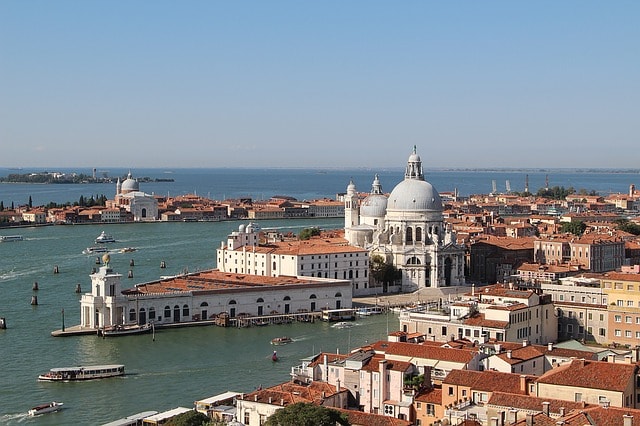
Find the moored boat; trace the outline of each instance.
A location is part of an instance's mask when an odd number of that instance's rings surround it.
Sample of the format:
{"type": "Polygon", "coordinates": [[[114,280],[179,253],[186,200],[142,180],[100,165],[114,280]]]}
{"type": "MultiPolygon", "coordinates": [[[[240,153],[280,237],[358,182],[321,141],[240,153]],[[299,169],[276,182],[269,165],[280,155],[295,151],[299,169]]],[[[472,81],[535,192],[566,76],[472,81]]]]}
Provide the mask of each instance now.
{"type": "Polygon", "coordinates": [[[349,322],[344,322],[344,321],[342,322],[338,322],[332,325],[332,328],[349,328],[353,326],[353,324],[349,322]]]}
{"type": "Polygon", "coordinates": [[[271,344],[274,345],[283,345],[294,342],[293,341],[293,339],[289,337],[285,336],[281,336],[283,337],[277,337],[271,340],[271,344]]]}
{"type": "Polygon", "coordinates": [[[124,365],[95,365],[91,366],[81,366],[73,367],[53,368],[48,372],[38,376],[38,380],[45,381],[74,381],[98,379],[111,377],[120,376],[125,374],[124,365]]]}
{"type": "Polygon", "coordinates": [[[108,234],[104,231],[101,232],[101,233],[95,240],[96,243],[111,243],[116,242],[116,241],[112,235],[108,234]]]}
{"type": "Polygon", "coordinates": [[[152,326],[149,324],[142,325],[122,325],[114,326],[98,330],[98,335],[105,337],[113,337],[131,335],[148,333],[152,331],[152,326]]]}
{"type": "Polygon", "coordinates": [[[54,402],[39,405],[30,409],[27,413],[31,416],[34,416],[53,412],[57,411],[63,408],[63,402],[58,402],[52,401],[54,402]]]}

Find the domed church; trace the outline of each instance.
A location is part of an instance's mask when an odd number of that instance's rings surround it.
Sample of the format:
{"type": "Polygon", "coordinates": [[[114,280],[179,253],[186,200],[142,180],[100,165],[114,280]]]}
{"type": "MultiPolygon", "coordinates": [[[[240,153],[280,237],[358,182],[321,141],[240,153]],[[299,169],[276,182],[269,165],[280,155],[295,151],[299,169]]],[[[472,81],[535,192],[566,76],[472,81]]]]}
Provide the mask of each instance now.
{"type": "Polygon", "coordinates": [[[130,171],[125,180],[121,182],[119,177],[116,184],[116,193],[112,207],[118,208],[122,208],[132,215],[134,221],[154,221],[158,219],[158,203],[154,196],[140,191],[139,182],[133,178],[130,171]]]}
{"type": "Polygon", "coordinates": [[[355,184],[351,181],[347,187],[345,198],[345,237],[351,245],[367,249],[372,256],[378,254],[401,271],[402,277],[401,291],[410,292],[427,287],[439,287],[464,285],[464,246],[457,244],[455,233],[445,224],[442,201],[436,189],[424,179],[421,159],[415,147],[408,159],[404,178],[391,192],[388,197],[383,192],[377,175],[375,176],[370,194],[360,202],[355,184]]]}

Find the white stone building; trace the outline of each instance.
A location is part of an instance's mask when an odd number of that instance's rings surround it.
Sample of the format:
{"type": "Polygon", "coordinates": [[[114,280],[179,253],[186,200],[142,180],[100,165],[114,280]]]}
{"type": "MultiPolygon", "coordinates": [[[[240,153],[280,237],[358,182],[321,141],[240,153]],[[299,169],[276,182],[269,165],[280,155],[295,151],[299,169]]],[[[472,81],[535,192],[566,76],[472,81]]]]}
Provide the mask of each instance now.
{"type": "Polygon", "coordinates": [[[260,229],[256,224],[251,223],[247,225],[240,225],[238,231],[234,231],[228,236],[226,246],[223,242],[217,252],[217,268],[224,272],[247,274],[275,277],[282,276],[306,276],[349,281],[352,285],[353,296],[373,295],[377,289],[369,286],[369,258],[368,251],[362,248],[351,246],[343,238],[335,237],[312,238],[308,240],[272,240],[259,245],[260,229]]]}
{"type": "Polygon", "coordinates": [[[113,201],[107,203],[107,208],[121,208],[128,212],[132,215],[134,221],[138,222],[143,221],[154,221],[158,219],[158,203],[154,196],[140,191],[139,182],[133,178],[130,172],[127,177],[122,183],[118,177],[116,188],[116,194],[113,201]]]}
{"type": "Polygon", "coordinates": [[[168,279],[140,284],[128,289],[122,289],[121,274],[116,273],[107,263],[91,276],[92,284],[91,292],[81,296],[81,328],[98,330],[119,325],[145,324],[153,321],[156,325],[194,322],[215,318],[225,312],[231,319],[241,315],[254,316],[286,314],[302,312],[317,312],[325,309],[350,308],[352,297],[350,281],[310,277],[267,277],[252,275],[232,274],[211,270],[188,274],[168,279]]]}
{"type": "Polygon", "coordinates": [[[355,184],[350,181],[345,198],[345,238],[353,245],[367,249],[373,255],[378,254],[402,272],[402,291],[408,292],[427,287],[440,287],[461,285],[465,284],[464,271],[464,247],[457,244],[455,232],[445,224],[441,199],[436,189],[424,179],[421,160],[415,147],[407,162],[404,180],[397,185],[387,197],[383,192],[377,175],[374,180],[371,193],[360,203],[355,184]]]}

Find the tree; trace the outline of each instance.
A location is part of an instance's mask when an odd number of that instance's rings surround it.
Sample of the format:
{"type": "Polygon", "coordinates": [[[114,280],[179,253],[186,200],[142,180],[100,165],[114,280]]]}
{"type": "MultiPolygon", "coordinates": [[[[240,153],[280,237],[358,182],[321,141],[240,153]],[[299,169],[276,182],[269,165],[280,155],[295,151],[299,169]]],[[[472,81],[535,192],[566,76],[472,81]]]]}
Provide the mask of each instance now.
{"type": "Polygon", "coordinates": [[[640,225],[636,224],[632,222],[627,219],[619,219],[614,222],[617,224],[617,229],[626,232],[630,233],[634,235],[640,235],[640,225]]]}
{"type": "Polygon", "coordinates": [[[33,206],[32,198],[33,197],[29,196],[28,203],[29,208],[32,208],[33,206]]]}
{"type": "Polygon", "coordinates": [[[350,426],[347,415],[335,410],[325,407],[309,403],[295,403],[277,411],[267,419],[265,426],[334,426],[338,424],[342,426],[350,426]]]}
{"type": "Polygon", "coordinates": [[[389,284],[394,282],[400,278],[400,272],[395,266],[391,264],[386,262],[384,258],[380,255],[372,255],[370,265],[371,273],[372,277],[378,282],[385,284],[389,284]]]}
{"type": "Polygon", "coordinates": [[[309,240],[312,236],[316,236],[320,235],[320,229],[316,227],[311,227],[313,228],[306,228],[301,231],[299,235],[299,239],[302,240],[309,240]]]}
{"type": "Polygon", "coordinates": [[[201,413],[194,410],[190,410],[190,411],[180,414],[174,417],[166,423],[164,423],[168,426],[207,426],[211,424],[209,417],[201,413]]]}
{"type": "Polygon", "coordinates": [[[584,232],[588,226],[584,222],[580,221],[573,221],[571,222],[566,222],[562,223],[561,228],[561,232],[567,232],[573,234],[577,236],[581,236],[584,232]]]}

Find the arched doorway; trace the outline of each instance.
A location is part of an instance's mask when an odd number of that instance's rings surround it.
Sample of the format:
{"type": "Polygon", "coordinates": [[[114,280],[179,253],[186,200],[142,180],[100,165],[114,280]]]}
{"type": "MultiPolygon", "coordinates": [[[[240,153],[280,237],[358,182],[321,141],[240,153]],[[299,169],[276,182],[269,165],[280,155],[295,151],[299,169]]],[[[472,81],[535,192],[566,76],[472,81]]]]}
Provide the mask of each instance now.
{"type": "Polygon", "coordinates": [[[140,308],[138,318],[138,325],[142,325],[146,323],[147,321],[147,317],[145,308],[140,308]]]}
{"type": "Polygon", "coordinates": [[[445,281],[445,286],[450,286],[451,284],[452,264],[452,260],[448,256],[445,260],[445,267],[444,271],[445,281]]]}

